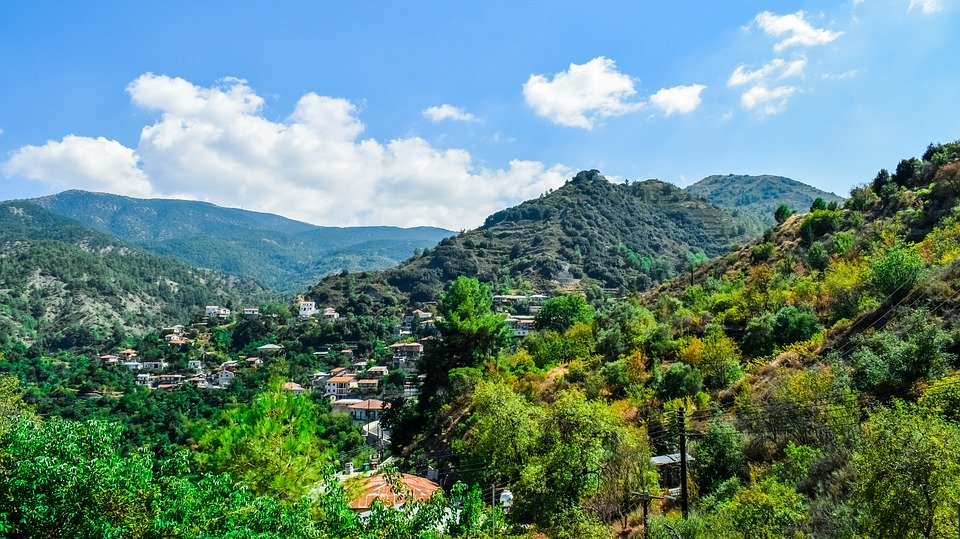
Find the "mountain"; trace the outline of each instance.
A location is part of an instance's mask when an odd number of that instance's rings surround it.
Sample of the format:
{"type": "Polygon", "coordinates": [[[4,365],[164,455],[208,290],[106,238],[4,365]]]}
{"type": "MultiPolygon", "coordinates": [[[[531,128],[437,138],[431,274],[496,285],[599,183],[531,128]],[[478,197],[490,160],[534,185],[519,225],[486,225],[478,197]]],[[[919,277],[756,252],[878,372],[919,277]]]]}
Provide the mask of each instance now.
{"type": "Polygon", "coordinates": [[[321,227],[270,214],[216,206],[205,202],[159,199],[140,199],[108,194],[72,190],[32,200],[37,204],[55,213],[137,245],[148,251],[175,258],[193,266],[213,269],[234,275],[252,278],[272,289],[285,292],[299,290],[327,274],[343,270],[358,271],[391,267],[413,254],[416,250],[430,247],[454,232],[432,227],[403,228],[382,226],[360,227],[321,227]]]}
{"type": "Polygon", "coordinates": [[[490,216],[481,227],[441,241],[436,247],[410,259],[395,268],[379,272],[328,276],[307,293],[323,304],[344,305],[353,301],[361,312],[378,306],[433,301],[445,284],[463,274],[493,283],[496,290],[548,290],[580,284],[617,289],[642,289],[671,276],[684,265],[688,252],[702,252],[712,257],[759,234],[759,228],[671,184],[655,180],[618,184],[610,182],[596,170],[581,172],[559,189],[490,216]]]}
{"type": "Polygon", "coordinates": [[[125,332],[183,322],[208,304],[235,305],[244,300],[265,298],[265,290],[251,280],[193,268],[182,263],[141,250],[25,201],[0,202],[0,343],[12,337],[33,341],[39,340],[56,347],[90,344],[118,338],[125,332]]]}
{"type": "Polygon", "coordinates": [[[703,198],[721,207],[736,209],[740,213],[755,219],[764,227],[772,226],[774,222],[773,213],[780,204],[785,204],[796,211],[807,212],[815,198],[823,198],[827,203],[835,201],[841,204],[844,199],[836,194],[823,191],[804,183],[781,176],[765,175],[729,175],[711,175],[685,188],[687,193],[703,198]]]}

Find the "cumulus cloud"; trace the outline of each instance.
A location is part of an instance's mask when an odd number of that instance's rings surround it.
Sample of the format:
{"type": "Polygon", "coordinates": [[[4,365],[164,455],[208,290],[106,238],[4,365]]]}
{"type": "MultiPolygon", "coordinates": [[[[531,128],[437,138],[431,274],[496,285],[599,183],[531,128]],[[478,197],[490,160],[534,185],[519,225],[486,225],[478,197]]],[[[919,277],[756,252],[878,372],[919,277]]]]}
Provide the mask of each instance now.
{"type": "Polygon", "coordinates": [[[478,225],[489,213],[561,185],[573,173],[568,167],[521,160],[511,161],[506,169],[491,169],[478,165],[465,149],[438,149],[419,137],[400,138],[385,142],[362,137],[364,128],[351,101],[309,93],[302,96],[288,117],[275,122],[261,116],[264,100],[242,79],[225,79],[210,87],[201,87],[183,79],[147,73],[132,81],[126,90],[136,105],[158,113],[158,120],[142,129],[136,150],[107,139],[69,136],[58,142],[20,148],[1,166],[5,176],[32,179],[57,188],[94,189],[135,196],[166,196],[192,198],[275,213],[324,225],[389,224],[408,226],[434,225],[457,229],[478,225]]]}
{"type": "Polygon", "coordinates": [[[615,61],[601,56],[593,59],[584,64],[571,64],[567,70],[554,74],[552,78],[539,74],[532,74],[522,88],[526,102],[539,115],[547,118],[559,125],[591,129],[599,119],[623,115],[640,110],[646,105],[641,101],[631,100],[637,94],[633,79],[617,70],[615,61]]]}
{"type": "Polygon", "coordinates": [[[676,113],[687,114],[692,112],[698,108],[701,103],[701,94],[707,87],[701,84],[695,84],[693,85],[679,86],[661,89],[650,97],[650,102],[662,110],[668,116],[676,113]]]}
{"type": "Polygon", "coordinates": [[[782,39],[774,45],[774,50],[778,52],[793,46],[810,47],[829,43],[840,37],[844,33],[815,27],[806,20],[806,13],[802,10],[795,13],[783,15],[777,15],[768,11],[760,12],[754,19],[758,26],[768,35],[782,39]]]}
{"type": "Polygon", "coordinates": [[[129,194],[135,196],[149,196],[153,194],[153,189],[145,174],[138,167],[138,158],[134,151],[113,140],[102,137],[94,138],[69,135],[58,141],[50,141],[40,146],[30,145],[22,147],[13,152],[9,159],[0,166],[0,170],[7,176],[18,176],[33,179],[60,189],[73,188],[129,194]]]}
{"type": "Polygon", "coordinates": [[[781,58],[777,58],[752,71],[743,64],[739,65],[733,72],[728,80],[728,86],[733,87],[749,84],[754,84],[772,80],[800,76],[803,74],[807,64],[807,60],[805,56],[800,56],[792,60],[788,61],[781,58]]]}
{"type": "Polygon", "coordinates": [[[946,4],[945,0],[910,0],[909,5],[909,10],[920,9],[923,14],[931,14],[943,10],[946,4]]]}
{"type": "Polygon", "coordinates": [[[473,122],[478,121],[477,117],[462,108],[447,104],[429,107],[423,111],[423,115],[427,118],[436,123],[446,120],[460,121],[465,122],[473,122]]]}
{"type": "Polygon", "coordinates": [[[744,108],[750,110],[755,110],[764,115],[774,115],[782,112],[785,108],[789,99],[797,90],[794,86],[780,86],[771,89],[760,85],[752,87],[741,95],[741,103],[744,108]]]}

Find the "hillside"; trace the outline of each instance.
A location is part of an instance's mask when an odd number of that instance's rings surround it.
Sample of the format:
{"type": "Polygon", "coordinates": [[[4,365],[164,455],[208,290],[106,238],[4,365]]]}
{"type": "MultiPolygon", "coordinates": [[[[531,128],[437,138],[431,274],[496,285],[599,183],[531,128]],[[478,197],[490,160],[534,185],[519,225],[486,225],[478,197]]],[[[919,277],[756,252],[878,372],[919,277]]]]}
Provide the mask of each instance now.
{"type": "Polygon", "coordinates": [[[456,282],[438,305],[456,323],[440,326],[440,338],[431,342],[419,366],[424,376],[418,401],[388,418],[396,451],[405,463],[457,470],[468,481],[509,483],[516,500],[510,517],[557,532],[551,536],[583,536],[583,517],[606,529],[602,537],[639,535],[640,500],[629,494],[653,487],[662,497],[681,484],[678,476],[649,469],[650,456],[677,454],[681,438],[677,423],[688,432],[690,519],[680,517],[679,502],[653,503],[649,537],[946,537],[955,535],[960,465],[960,163],[960,142],[930,146],[922,157],[901,160],[892,173],[882,169],[870,184],[853,189],[845,205],[794,215],[756,240],[629,300],[586,303],[577,295],[549,300],[550,322],[511,347],[490,337],[498,335],[489,297],[478,283],[456,282]],[[571,504],[583,511],[565,521],[554,516],[571,504]],[[470,355],[461,351],[464,340],[489,351],[470,355]]]}
{"type": "Polygon", "coordinates": [[[774,222],[773,213],[780,204],[784,204],[796,211],[805,211],[816,198],[822,198],[828,203],[834,201],[842,204],[843,198],[789,178],[771,175],[711,175],[685,188],[687,193],[703,198],[721,207],[731,208],[744,215],[755,219],[763,227],[773,226],[774,222]]]}
{"type": "Polygon", "coordinates": [[[208,304],[238,305],[244,299],[256,300],[265,296],[264,290],[248,279],[226,276],[207,270],[198,270],[176,261],[142,251],[28,202],[19,201],[0,204],[0,343],[15,337],[59,347],[114,341],[125,332],[182,322],[208,304]]]}
{"type": "Polygon", "coordinates": [[[405,228],[380,226],[362,227],[320,227],[270,214],[217,206],[204,202],[158,199],[139,199],[107,194],[72,190],[32,200],[37,204],[53,212],[142,247],[151,252],[175,258],[193,266],[207,268],[254,279],[273,290],[287,292],[300,289],[329,273],[343,270],[360,271],[391,267],[413,254],[416,250],[434,246],[439,240],[453,233],[447,230],[429,227],[405,228]]]}
{"type": "Polygon", "coordinates": [[[701,252],[714,257],[760,233],[758,228],[668,183],[655,180],[618,184],[607,181],[598,171],[582,171],[558,190],[489,216],[481,227],[441,241],[438,246],[404,262],[399,267],[381,272],[330,276],[309,290],[308,295],[324,304],[341,305],[349,302],[350,290],[359,291],[370,306],[433,301],[445,284],[462,275],[475,277],[494,284],[495,290],[548,290],[577,285],[617,289],[645,289],[653,283],[669,278],[685,265],[687,254],[701,252]]]}

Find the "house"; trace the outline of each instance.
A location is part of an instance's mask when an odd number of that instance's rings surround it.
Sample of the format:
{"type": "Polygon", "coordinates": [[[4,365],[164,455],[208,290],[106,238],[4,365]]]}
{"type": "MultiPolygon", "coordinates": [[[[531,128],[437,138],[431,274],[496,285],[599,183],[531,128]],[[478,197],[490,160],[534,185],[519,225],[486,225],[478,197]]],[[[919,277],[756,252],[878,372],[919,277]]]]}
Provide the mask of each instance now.
{"type": "Polygon", "coordinates": [[[373,379],[361,379],[356,382],[358,390],[367,393],[374,392],[378,389],[379,385],[379,380],[373,379]]]}
{"type": "Polygon", "coordinates": [[[535,330],[535,316],[530,316],[514,315],[507,318],[506,322],[511,327],[515,338],[521,338],[525,337],[535,330]]]}
{"type": "Polygon", "coordinates": [[[198,373],[202,371],[203,366],[203,362],[200,360],[188,360],[187,365],[188,369],[194,372],[198,373]]]}
{"type": "Polygon", "coordinates": [[[129,362],[132,358],[137,357],[138,353],[136,350],[128,348],[119,352],[118,355],[123,359],[129,362]]]}
{"type": "Polygon", "coordinates": [[[309,384],[312,389],[325,388],[327,380],[329,380],[332,376],[332,374],[323,372],[312,373],[309,384]]]}
{"type": "Polygon", "coordinates": [[[107,354],[99,356],[99,360],[104,363],[109,364],[115,364],[119,362],[119,356],[110,354],[107,354]]]}
{"type": "Polygon", "coordinates": [[[166,337],[172,335],[183,335],[184,325],[174,325],[174,326],[163,328],[160,332],[166,337]]]}
{"type": "Polygon", "coordinates": [[[399,475],[403,493],[399,494],[395,493],[385,475],[379,473],[365,477],[359,477],[355,479],[360,485],[352,485],[344,491],[356,493],[349,503],[350,508],[362,514],[369,511],[374,502],[378,500],[386,506],[398,507],[407,501],[423,502],[429,500],[441,487],[428,479],[404,473],[399,475]]]}
{"type": "Polygon", "coordinates": [[[255,307],[244,307],[241,312],[243,317],[258,317],[260,314],[259,308],[255,307]]]}
{"type": "Polygon", "coordinates": [[[154,378],[151,374],[142,373],[136,375],[136,379],[135,383],[139,386],[149,387],[153,386],[154,378]]]}
{"type": "Polygon", "coordinates": [[[351,415],[351,406],[364,402],[360,399],[338,399],[331,402],[331,413],[337,413],[351,415]]]}
{"type": "Polygon", "coordinates": [[[140,362],[132,361],[128,361],[121,364],[131,371],[138,371],[142,370],[143,366],[140,362]]]}
{"type": "Polygon", "coordinates": [[[339,398],[344,397],[350,392],[351,388],[356,386],[356,377],[353,375],[347,375],[343,376],[335,376],[328,379],[326,383],[325,393],[339,398]]]}
{"type": "Polygon", "coordinates": [[[188,344],[191,342],[190,340],[177,335],[170,335],[173,338],[167,339],[168,344],[172,346],[183,346],[188,344]]]}
{"type": "Polygon", "coordinates": [[[379,420],[381,414],[384,409],[389,407],[389,404],[377,399],[368,399],[349,405],[349,412],[353,420],[364,423],[379,420]]]}
{"type": "Polygon", "coordinates": [[[219,386],[224,387],[228,386],[233,381],[235,377],[234,373],[228,370],[219,370],[212,374],[213,383],[219,386]]]}
{"type": "Polygon", "coordinates": [[[209,305],[205,307],[204,317],[208,319],[215,319],[225,320],[230,316],[231,312],[229,308],[213,305],[209,305]]]}
{"type": "Polygon", "coordinates": [[[173,387],[179,387],[182,383],[185,377],[185,376],[177,374],[162,374],[155,377],[159,387],[165,385],[173,387]]]}
{"type": "Polygon", "coordinates": [[[539,311],[543,304],[549,297],[541,294],[534,294],[530,295],[493,295],[493,307],[496,312],[524,312],[531,315],[539,311]]]}
{"type": "Polygon", "coordinates": [[[285,382],[283,385],[283,390],[288,391],[294,394],[299,396],[305,392],[304,388],[298,384],[293,382],[285,382]]]}
{"type": "Polygon", "coordinates": [[[160,372],[166,369],[168,365],[165,361],[161,360],[142,361],[142,370],[149,372],[160,372]]]}
{"type": "Polygon", "coordinates": [[[285,348],[281,345],[275,344],[268,344],[261,346],[257,349],[261,356],[275,355],[282,351],[285,348]]]}
{"type": "Polygon", "coordinates": [[[368,375],[372,378],[379,379],[385,378],[389,372],[387,366],[375,366],[367,370],[368,375]]]}
{"type": "Polygon", "coordinates": [[[397,343],[390,346],[393,356],[392,356],[394,367],[400,369],[410,372],[416,370],[416,364],[423,354],[423,344],[419,343],[397,343]]]}
{"type": "Polygon", "coordinates": [[[234,371],[239,363],[235,360],[228,360],[221,363],[220,369],[234,371]]]}
{"type": "Polygon", "coordinates": [[[248,367],[257,367],[263,364],[263,360],[261,358],[255,357],[248,357],[244,359],[248,367]]]}
{"type": "MultiPolygon", "coordinates": [[[[679,495],[681,482],[680,473],[680,467],[681,453],[671,453],[673,454],[658,455],[650,458],[651,463],[656,467],[660,478],[660,482],[662,487],[666,488],[671,495],[679,495]]],[[[695,459],[687,452],[686,459],[688,463],[695,459]]]]}
{"type": "Polygon", "coordinates": [[[340,317],[339,313],[335,309],[331,307],[326,307],[323,311],[322,315],[325,320],[330,321],[337,321],[340,317]]]}
{"type": "Polygon", "coordinates": [[[299,301],[299,309],[298,316],[302,318],[313,316],[317,311],[316,307],[315,302],[311,301],[299,301]]]}

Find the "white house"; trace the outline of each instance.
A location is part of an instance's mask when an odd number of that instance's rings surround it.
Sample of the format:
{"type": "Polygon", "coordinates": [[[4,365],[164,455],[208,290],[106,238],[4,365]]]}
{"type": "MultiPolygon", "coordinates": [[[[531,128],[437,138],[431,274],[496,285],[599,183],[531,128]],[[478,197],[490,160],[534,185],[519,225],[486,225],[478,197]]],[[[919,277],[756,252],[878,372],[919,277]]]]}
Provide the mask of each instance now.
{"type": "Polygon", "coordinates": [[[299,310],[298,317],[309,317],[314,315],[317,311],[316,307],[315,302],[311,301],[299,301],[299,310]]]}
{"type": "Polygon", "coordinates": [[[245,317],[254,317],[259,316],[260,312],[258,307],[244,307],[242,310],[242,315],[245,317]]]}
{"type": "Polygon", "coordinates": [[[221,370],[213,373],[213,383],[222,387],[226,387],[232,382],[235,377],[234,373],[228,370],[221,370]]]}
{"type": "Polygon", "coordinates": [[[201,372],[203,367],[203,362],[200,360],[189,360],[187,363],[188,369],[195,372],[201,372]]]}
{"type": "Polygon", "coordinates": [[[154,377],[150,374],[142,373],[136,375],[136,385],[141,386],[149,387],[152,385],[154,377]]]}
{"type": "Polygon", "coordinates": [[[337,321],[340,317],[339,313],[335,309],[331,307],[326,307],[323,311],[322,315],[325,320],[332,321],[337,321]]]}
{"type": "Polygon", "coordinates": [[[143,366],[140,362],[133,361],[123,362],[122,364],[131,371],[138,371],[142,370],[143,366]]]}
{"type": "Polygon", "coordinates": [[[353,375],[344,375],[342,376],[336,376],[329,378],[326,382],[326,394],[332,395],[338,398],[341,398],[349,394],[352,387],[356,387],[356,377],[353,375]]]}
{"type": "Polygon", "coordinates": [[[164,361],[160,360],[142,361],[142,370],[149,372],[160,372],[166,369],[169,365],[164,361]]]}

